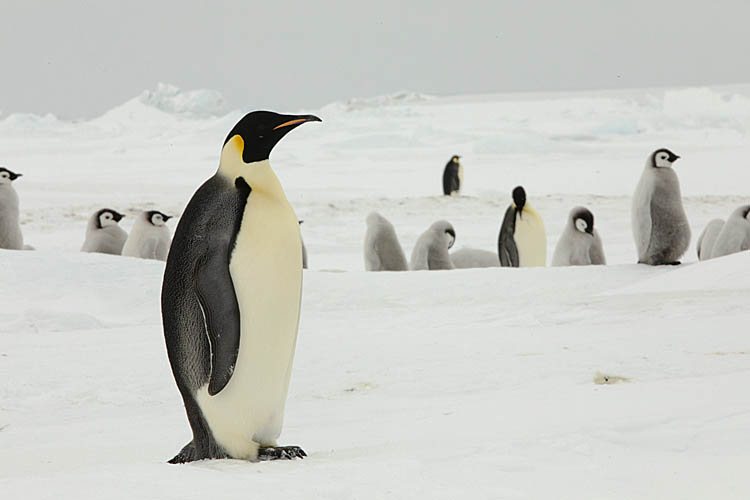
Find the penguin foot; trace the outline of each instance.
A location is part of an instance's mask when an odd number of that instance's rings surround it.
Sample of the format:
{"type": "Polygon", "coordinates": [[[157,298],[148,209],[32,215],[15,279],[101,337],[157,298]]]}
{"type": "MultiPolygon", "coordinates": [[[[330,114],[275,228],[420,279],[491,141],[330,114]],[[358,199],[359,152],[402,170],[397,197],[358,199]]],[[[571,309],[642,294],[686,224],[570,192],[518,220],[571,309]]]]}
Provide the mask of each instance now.
{"type": "Polygon", "coordinates": [[[302,459],[308,455],[298,446],[287,446],[281,447],[278,446],[274,447],[261,447],[258,451],[258,461],[283,460],[302,459]]]}
{"type": "Polygon", "coordinates": [[[675,266],[675,265],[679,265],[682,263],[679,261],[672,261],[674,262],[670,262],[666,263],[666,265],[670,265],[675,266]]]}
{"type": "Polygon", "coordinates": [[[180,452],[167,463],[173,464],[177,464],[193,462],[202,459],[198,455],[197,451],[192,441],[184,446],[180,452]]]}

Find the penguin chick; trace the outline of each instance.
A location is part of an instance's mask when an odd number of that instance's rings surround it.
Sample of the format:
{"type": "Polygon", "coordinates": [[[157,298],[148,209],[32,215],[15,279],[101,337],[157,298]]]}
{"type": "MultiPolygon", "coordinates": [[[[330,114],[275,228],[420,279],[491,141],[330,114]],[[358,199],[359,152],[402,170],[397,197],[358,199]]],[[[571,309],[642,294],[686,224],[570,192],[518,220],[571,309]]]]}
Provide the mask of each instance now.
{"type": "Polygon", "coordinates": [[[521,186],[517,186],[512,193],[513,201],[506,210],[498,237],[498,254],[502,267],[542,267],[546,265],[546,232],[543,220],[540,215],[527,201],[525,189],[521,186]]]}
{"type": "Polygon", "coordinates": [[[711,258],[712,250],[715,244],[716,240],[726,221],[717,218],[712,220],[708,223],[699,237],[696,245],[697,255],[699,260],[707,260],[711,258]]]}
{"type": "Polygon", "coordinates": [[[460,162],[460,156],[454,155],[445,166],[443,176],[443,191],[445,196],[456,195],[460,195],[460,192],[463,185],[463,167],[460,162]]]}
{"type": "Polygon", "coordinates": [[[553,256],[551,266],[605,265],[606,261],[601,240],[598,233],[594,227],[594,216],[586,207],[574,207],[569,214],[567,223],[563,232],[557,243],[553,256]]]}
{"type": "Polygon", "coordinates": [[[495,252],[479,249],[465,247],[450,254],[451,261],[456,269],[477,268],[500,267],[500,261],[497,253],[495,252]]]}
{"type": "Polygon", "coordinates": [[[167,257],[170,245],[170,232],[165,223],[173,216],[167,216],[161,212],[152,210],[153,211],[145,211],[138,215],[122,250],[122,255],[157,260],[165,261],[167,257]]]}
{"type": "Polygon", "coordinates": [[[81,248],[81,252],[90,252],[117,255],[121,255],[123,248],[128,236],[127,233],[117,224],[125,216],[112,209],[105,208],[97,211],[90,217],[87,226],[85,240],[81,248]]]}
{"type": "Polygon", "coordinates": [[[679,260],[688,248],[691,234],[690,228],[683,205],[679,180],[672,166],[679,157],[668,149],[658,149],[649,156],[633,197],[632,210],[632,228],[638,254],[638,262],[650,265],[679,264],[679,260]]]}
{"type": "Polygon", "coordinates": [[[372,212],[366,217],[367,230],[364,242],[364,250],[365,270],[370,271],[408,271],[408,265],[403,251],[393,226],[386,218],[376,212],[372,212]]]}
{"type": "Polygon", "coordinates": [[[20,227],[19,210],[19,198],[12,184],[13,181],[22,176],[22,174],[13,172],[5,167],[0,167],[0,249],[21,250],[25,248],[24,246],[22,232],[20,227]]]}
{"type": "Polygon", "coordinates": [[[454,269],[449,253],[449,249],[453,246],[456,238],[455,230],[451,224],[445,220],[441,220],[434,223],[419,237],[411,254],[411,270],[443,270],[454,269]]]}
{"type": "Polygon", "coordinates": [[[716,258],[750,249],[750,205],[743,205],[734,210],[722,228],[711,251],[711,259],[716,258]]]}

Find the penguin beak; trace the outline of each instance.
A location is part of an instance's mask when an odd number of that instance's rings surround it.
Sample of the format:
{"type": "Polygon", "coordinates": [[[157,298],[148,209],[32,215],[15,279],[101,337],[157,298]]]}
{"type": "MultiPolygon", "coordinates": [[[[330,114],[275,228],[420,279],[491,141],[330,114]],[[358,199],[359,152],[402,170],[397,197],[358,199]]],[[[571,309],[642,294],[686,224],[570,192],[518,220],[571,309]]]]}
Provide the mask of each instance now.
{"type": "Polygon", "coordinates": [[[163,215],[163,219],[165,222],[174,217],[172,216],[163,215]]]}
{"type": "Polygon", "coordinates": [[[681,157],[675,154],[672,154],[669,160],[670,160],[671,164],[672,163],[681,158],[681,157]]]}
{"type": "Polygon", "coordinates": [[[15,173],[11,175],[11,181],[16,180],[18,178],[23,176],[23,174],[19,173],[15,173]]]}
{"type": "Polygon", "coordinates": [[[321,122],[323,121],[319,117],[312,115],[301,115],[278,125],[273,128],[273,130],[281,129],[287,127],[295,127],[303,123],[314,121],[321,122]]]}
{"type": "Polygon", "coordinates": [[[118,214],[113,214],[113,219],[116,221],[114,222],[118,222],[126,215],[117,213],[118,214]]]}

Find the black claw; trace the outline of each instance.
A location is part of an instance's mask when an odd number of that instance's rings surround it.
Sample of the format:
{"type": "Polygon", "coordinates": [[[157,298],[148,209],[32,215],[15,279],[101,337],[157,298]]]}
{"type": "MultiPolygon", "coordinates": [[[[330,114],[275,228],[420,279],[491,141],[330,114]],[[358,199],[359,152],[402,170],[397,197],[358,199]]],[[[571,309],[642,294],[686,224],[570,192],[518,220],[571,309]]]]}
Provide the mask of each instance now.
{"type": "Polygon", "coordinates": [[[298,446],[286,446],[284,447],[265,447],[259,448],[258,455],[258,461],[283,460],[290,460],[298,458],[301,459],[308,455],[298,446]]]}

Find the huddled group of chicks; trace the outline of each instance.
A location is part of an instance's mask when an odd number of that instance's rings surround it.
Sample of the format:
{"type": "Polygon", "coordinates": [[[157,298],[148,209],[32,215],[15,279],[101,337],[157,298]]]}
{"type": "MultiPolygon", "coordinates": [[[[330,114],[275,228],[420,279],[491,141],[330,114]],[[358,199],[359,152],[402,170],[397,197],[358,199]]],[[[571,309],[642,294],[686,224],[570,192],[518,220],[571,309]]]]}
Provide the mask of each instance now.
{"type": "MultiPolygon", "coordinates": [[[[376,211],[368,215],[364,251],[365,269],[369,271],[441,270],[460,268],[493,267],[525,267],[546,266],[546,235],[543,219],[527,202],[525,188],[518,186],[512,191],[513,200],[506,211],[500,227],[497,252],[466,248],[450,253],[456,238],[456,230],[447,220],[436,221],[418,238],[408,263],[401,247],[393,225],[376,211]]],[[[638,263],[653,265],[677,265],[689,246],[691,231],[683,205],[678,177],[672,167],[680,157],[667,149],[658,149],[649,155],[632,201],[632,228],[638,255],[638,263]]],[[[574,207],[569,214],[565,228],[556,245],[551,266],[606,265],[602,241],[594,226],[594,215],[587,207],[574,207]]],[[[708,224],[698,240],[697,251],[700,261],[750,249],[750,205],[742,205],[735,210],[726,222],[716,218],[708,224]]],[[[447,196],[459,195],[463,184],[463,170],[459,156],[455,155],[448,162],[443,171],[443,193],[447,196]]]]}
{"type": "MultiPolygon", "coordinates": [[[[119,226],[119,222],[126,216],[108,207],[96,211],[89,219],[84,242],[81,248],[81,252],[91,252],[135,257],[165,261],[169,250],[171,235],[166,223],[171,217],[159,211],[153,210],[141,212],[137,217],[129,234],[119,226]]],[[[0,249],[21,250],[30,250],[34,248],[25,244],[20,225],[18,196],[11,183],[23,175],[4,167],[0,167],[0,249]]]]}

